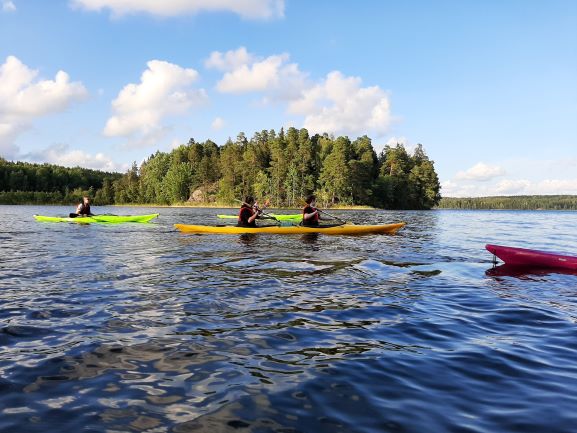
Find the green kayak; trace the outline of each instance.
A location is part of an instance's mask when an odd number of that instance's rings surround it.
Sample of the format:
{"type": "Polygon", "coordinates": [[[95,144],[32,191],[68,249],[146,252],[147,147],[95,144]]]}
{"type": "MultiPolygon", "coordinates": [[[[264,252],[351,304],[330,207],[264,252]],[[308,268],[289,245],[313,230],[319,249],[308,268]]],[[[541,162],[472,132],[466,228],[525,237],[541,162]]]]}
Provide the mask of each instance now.
{"type": "Polygon", "coordinates": [[[37,221],[48,222],[63,222],[86,223],[124,223],[128,222],[145,223],[159,216],[156,212],[155,214],[141,215],[95,215],[88,217],[78,217],[74,218],[66,217],[55,217],[38,215],[34,215],[34,217],[37,221]]]}
{"type": "MultiPolygon", "coordinates": [[[[302,214],[274,214],[270,213],[272,214],[267,214],[269,215],[280,221],[284,221],[299,222],[302,220],[302,214]]],[[[232,215],[218,214],[217,216],[218,218],[227,219],[238,219],[238,215],[232,215]]]]}

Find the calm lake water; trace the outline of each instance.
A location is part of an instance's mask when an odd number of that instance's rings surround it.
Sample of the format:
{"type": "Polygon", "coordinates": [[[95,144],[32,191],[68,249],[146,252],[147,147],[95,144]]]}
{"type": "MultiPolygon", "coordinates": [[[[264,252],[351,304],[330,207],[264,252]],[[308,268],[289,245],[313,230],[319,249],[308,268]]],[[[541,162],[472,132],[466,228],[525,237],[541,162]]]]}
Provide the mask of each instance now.
{"type": "Polygon", "coordinates": [[[97,213],[136,214],[161,212],[154,224],[97,225],[34,222],[32,214],[65,215],[73,208],[46,206],[0,206],[0,431],[5,432],[304,432],[576,432],[577,424],[577,275],[551,272],[517,273],[492,267],[492,257],[484,248],[486,242],[577,253],[577,212],[452,211],[406,212],[380,211],[333,212],[357,223],[408,222],[396,236],[343,237],[186,235],[174,231],[172,223],[216,223],[216,209],[96,208],[97,213]]]}

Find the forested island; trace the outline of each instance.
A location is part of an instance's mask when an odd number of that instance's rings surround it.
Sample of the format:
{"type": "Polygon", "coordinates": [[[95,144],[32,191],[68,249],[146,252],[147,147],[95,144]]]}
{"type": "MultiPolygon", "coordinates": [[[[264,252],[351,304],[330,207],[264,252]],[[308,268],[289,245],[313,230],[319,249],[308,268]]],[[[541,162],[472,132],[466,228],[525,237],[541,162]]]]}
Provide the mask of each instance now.
{"type": "Polygon", "coordinates": [[[577,210],[577,196],[573,195],[525,195],[521,196],[498,196],[486,197],[464,198],[453,198],[443,197],[438,204],[438,208],[447,209],[488,209],[504,210],[508,209],[515,210],[577,210]]]}
{"type": "Polygon", "coordinates": [[[193,139],[167,153],[158,151],[145,160],[139,167],[136,163],[124,174],[77,168],[66,168],[53,165],[6,161],[0,157],[0,204],[68,204],[77,202],[83,194],[91,195],[95,205],[126,204],[176,205],[181,204],[212,205],[238,205],[237,201],[248,194],[271,200],[272,206],[299,208],[305,196],[315,192],[322,207],[363,205],[389,209],[430,209],[440,202],[440,185],[433,161],[428,158],[421,144],[410,154],[402,144],[387,146],[377,156],[370,138],[365,135],[352,141],[346,136],[333,137],[326,134],[310,136],[306,129],[289,128],[285,131],[265,130],[256,133],[249,140],[242,131],[233,142],[230,138],[222,147],[210,140],[200,143],[193,139]]]}

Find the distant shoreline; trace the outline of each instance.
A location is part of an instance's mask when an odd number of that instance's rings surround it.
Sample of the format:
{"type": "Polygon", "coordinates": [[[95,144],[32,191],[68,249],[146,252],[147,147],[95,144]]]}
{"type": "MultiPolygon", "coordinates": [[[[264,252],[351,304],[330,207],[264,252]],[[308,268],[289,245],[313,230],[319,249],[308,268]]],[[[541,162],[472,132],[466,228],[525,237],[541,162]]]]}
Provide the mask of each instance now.
{"type": "Polygon", "coordinates": [[[544,210],[577,210],[577,195],[525,195],[521,196],[498,196],[476,197],[443,197],[435,208],[436,209],[471,210],[529,210],[533,211],[544,210]]]}

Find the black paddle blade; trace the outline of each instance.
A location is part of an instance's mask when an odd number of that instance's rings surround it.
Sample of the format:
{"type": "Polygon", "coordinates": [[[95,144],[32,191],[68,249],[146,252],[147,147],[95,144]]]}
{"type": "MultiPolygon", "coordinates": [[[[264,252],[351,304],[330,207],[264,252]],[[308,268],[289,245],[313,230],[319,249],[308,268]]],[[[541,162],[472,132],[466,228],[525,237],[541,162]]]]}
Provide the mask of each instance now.
{"type": "Polygon", "coordinates": [[[70,213],[69,216],[69,218],[74,218],[78,217],[78,214],[74,213],[70,213]]]}

